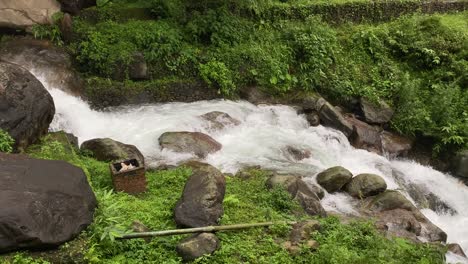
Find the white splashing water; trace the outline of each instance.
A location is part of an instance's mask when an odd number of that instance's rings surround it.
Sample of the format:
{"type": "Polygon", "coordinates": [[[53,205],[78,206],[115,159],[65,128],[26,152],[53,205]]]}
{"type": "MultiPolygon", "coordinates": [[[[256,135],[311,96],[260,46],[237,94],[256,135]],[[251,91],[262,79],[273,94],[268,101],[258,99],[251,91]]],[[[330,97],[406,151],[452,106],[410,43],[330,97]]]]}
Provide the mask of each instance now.
{"type": "MultiPolygon", "coordinates": [[[[453,215],[433,211],[429,209],[422,209],[423,214],[448,234],[448,242],[460,244],[464,250],[468,252],[468,188],[451,176],[411,161],[399,160],[389,160],[384,157],[362,150],[353,148],[342,133],[325,127],[309,127],[303,116],[297,115],[293,108],[285,106],[256,106],[244,101],[237,102],[222,100],[187,103],[171,103],[121,107],[102,112],[91,110],[87,103],[49,85],[47,80],[36,74],[52,95],[56,108],[56,115],[51,126],[51,130],[62,130],[73,133],[82,142],[89,139],[107,137],[126,143],[136,145],[143,153],[151,165],[166,164],[175,164],[192,156],[173,153],[168,151],[161,151],[158,144],[158,139],[161,134],[168,131],[198,131],[208,134],[224,146],[219,152],[210,155],[204,160],[225,172],[233,173],[243,166],[256,165],[266,168],[310,176],[309,180],[314,181],[316,173],[332,166],[339,165],[346,167],[354,174],[363,173],[375,173],[384,177],[389,189],[399,189],[406,194],[404,189],[393,176],[395,171],[403,174],[405,182],[423,185],[458,213],[453,215]],[[241,125],[228,127],[219,131],[208,130],[204,121],[198,116],[211,111],[222,111],[241,121],[241,125]],[[284,149],[289,146],[311,151],[311,157],[300,162],[294,161],[284,149]]],[[[353,199],[345,194],[327,194],[321,202],[326,210],[349,214],[354,214],[353,199]]],[[[447,254],[447,262],[468,262],[468,261],[453,254],[447,254]]]]}

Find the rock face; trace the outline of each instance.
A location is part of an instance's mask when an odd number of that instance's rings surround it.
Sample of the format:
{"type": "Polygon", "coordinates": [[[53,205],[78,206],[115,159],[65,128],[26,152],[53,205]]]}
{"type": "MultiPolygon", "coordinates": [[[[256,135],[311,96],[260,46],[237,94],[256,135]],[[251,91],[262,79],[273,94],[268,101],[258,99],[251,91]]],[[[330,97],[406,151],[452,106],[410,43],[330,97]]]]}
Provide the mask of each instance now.
{"type": "Polygon", "coordinates": [[[184,164],[192,169],[192,174],[185,185],[182,196],[177,203],[175,210],[175,221],[179,227],[199,227],[203,226],[216,225],[223,214],[223,202],[226,184],[224,176],[219,170],[208,164],[197,162],[188,162],[190,163],[184,164]]]}
{"type": "Polygon", "coordinates": [[[222,112],[218,111],[214,111],[202,115],[199,117],[208,122],[206,127],[209,129],[218,130],[224,129],[227,126],[236,126],[240,124],[240,121],[234,118],[232,118],[229,114],[222,112]]]}
{"type": "Polygon", "coordinates": [[[176,249],[179,255],[186,261],[190,261],[200,257],[207,254],[210,254],[217,250],[220,246],[220,242],[218,238],[214,234],[210,233],[201,233],[185,239],[181,241],[178,245],[176,249]]]}
{"type": "Polygon", "coordinates": [[[407,138],[391,133],[387,131],[384,131],[381,133],[382,151],[392,157],[406,155],[412,147],[413,143],[413,141],[407,138]]]}
{"type": "Polygon", "coordinates": [[[452,252],[453,253],[466,258],[467,257],[464,252],[460,245],[459,244],[451,243],[453,244],[448,244],[447,247],[448,251],[452,252]]]}
{"type": "Polygon", "coordinates": [[[457,153],[455,157],[453,159],[451,163],[452,163],[452,171],[456,176],[468,179],[468,150],[464,150],[464,151],[457,153]]]}
{"type": "Polygon", "coordinates": [[[311,156],[311,151],[307,149],[300,149],[295,147],[289,146],[287,146],[284,150],[285,153],[292,158],[292,160],[298,161],[312,157],[311,156]]]}
{"type": "Polygon", "coordinates": [[[38,40],[27,38],[15,38],[4,42],[0,46],[0,58],[4,61],[20,65],[30,71],[36,73],[40,73],[48,82],[48,86],[57,88],[74,95],[81,96],[83,92],[84,83],[73,67],[71,58],[65,49],[55,46],[50,41],[38,40]]]}
{"type": "Polygon", "coordinates": [[[363,198],[371,196],[376,195],[386,190],[387,186],[385,180],[381,177],[377,175],[373,174],[359,174],[352,179],[345,187],[345,189],[350,195],[354,197],[363,198]]]}
{"type": "Polygon", "coordinates": [[[8,132],[15,140],[15,147],[19,149],[23,149],[38,139],[46,133],[55,113],[55,108],[53,100],[51,96],[39,81],[30,73],[25,69],[17,65],[0,61],[0,128],[8,132]]]}
{"type": "Polygon", "coordinates": [[[289,192],[292,198],[296,199],[307,214],[311,215],[315,215],[326,216],[326,212],[320,203],[320,199],[324,197],[324,192],[317,186],[306,182],[302,180],[300,176],[292,175],[285,175],[275,174],[269,178],[266,183],[267,188],[271,189],[276,186],[280,186],[289,192]]]}
{"type": "Polygon", "coordinates": [[[91,223],[96,205],[96,199],[87,181],[87,177],[81,169],[63,161],[41,160],[28,158],[24,156],[0,154],[0,208],[0,253],[8,251],[28,248],[35,249],[54,247],[74,238],[91,223]]]}
{"type": "Polygon", "coordinates": [[[0,27],[5,27],[19,29],[25,29],[37,24],[52,24],[52,15],[60,11],[60,4],[55,0],[37,0],[33,1],[27,0],[8,0],[4,1],[0,1],[0,27]]]}
{"type": "Polygon", "coordinates": [[[87,150],[93,153],[94,157],[98,160],[103,161],[117,161],[129,159],[137,159],[140,165],[144,165],[144,157],[140,151],[133,145],[125,144],[118,141],[113,140],[109,138],[96,138],[98,139],[93,139],[83,142],[81,146],[81,150],[87,150]]]}
{"type": "Polygon", "coordinates": [[[388,123],[391,119],[394,113],[394,112],[386,103],[382,101],[378,103],[374,103],[364,98],[363,97],[360,101],[360,106],[366,122],[372,124],[381,124],[388,123]]]}
{"type": "Polygon", "coordinates": [[[82,9],[96,5],[96,0],[57,0],[60,2],[62,11],[65,12],[75,15],[77,15],[80,11],[82,9]]]}
{"type": "Polygon", "coordinates": [[[353,128],[351,124],[344,118],[342,114],[329,103],[325,102],[320,108],[319,112],[319,116],[322,124],[326,126],[334,128],[340,131],[348,137],[352,134],[353,130],[353,128]]]}
{"type": "Polygon", "coordinates": [[[221,149],[222,145],[218,142],[209,136],[205,134],[198,132],[166,132],[161,135],[159,139],[159,143],[162,149],[168,149],[175,152],[184,153],[192,153],[201,158],[205,158],[208,154],[213,153],[221,149]]]}
{"type": "Polygon", "coordinates": [[[364,207],[368,209],[378,220],[377,227],[379,227],[391,235],[396,235],[405,237],[411,239],[416,240],[419,236],[426,240],[431,242],[438,241],[445,242],[447,238],[447,234],[429,220],[408,200],[403,195],[397,191],[390,191],[388,190],[374,197],[369,197],[364,207]]]}
{"type": "Polygon", "coordinates": [[[350,182],[353,176],[351,172],[344,168],[340,166],[336,166],[328,169],[322,172],[317,175],[317,183],[321,185],[324,189],[331,193],[341,190],[348,182],[350,182]]]}

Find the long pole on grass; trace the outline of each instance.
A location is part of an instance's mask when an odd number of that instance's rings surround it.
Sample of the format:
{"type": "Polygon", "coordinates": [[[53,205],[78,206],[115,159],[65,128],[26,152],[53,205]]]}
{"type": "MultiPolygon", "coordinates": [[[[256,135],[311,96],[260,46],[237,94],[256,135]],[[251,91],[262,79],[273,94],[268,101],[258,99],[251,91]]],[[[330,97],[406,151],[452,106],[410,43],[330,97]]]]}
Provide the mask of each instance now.
{"type": "Polygon", "coordinates": [[[267,222],[244,224],[225,225],[217,226],[210,226],[193,228],[179,229],[158,231],[144,232],[139,232],[135,233],[125,234],[117,239],[124,239],[145,238],[152,237],[165,236],[185,234],[193,233],[210,232],[225,231],[243,229],[251,228],[256,227],[264,227],[268,226],[281,224],[292,225],[298,223],[293,221],[289,222],[284,221],[282,222],[267,222]]]}

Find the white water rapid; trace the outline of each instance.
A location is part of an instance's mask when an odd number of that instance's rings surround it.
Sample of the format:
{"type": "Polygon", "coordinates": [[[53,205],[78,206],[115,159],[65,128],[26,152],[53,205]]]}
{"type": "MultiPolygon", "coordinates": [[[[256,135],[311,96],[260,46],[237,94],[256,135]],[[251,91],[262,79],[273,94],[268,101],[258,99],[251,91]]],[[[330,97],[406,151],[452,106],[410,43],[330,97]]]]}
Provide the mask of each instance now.
{"type": "MultiPolygon", "coordinates": [[[[304,117],[297,114],[293,108],[285,106],[256,106],[244,101],[235,102],[223,100],[188,103],[171,103],[121,107],[102,112],[91,110],[87,103],[52,86],[36,72],[37,76],[52,95],[56,108],[56,114],[50,130],[64,130],[78,136],[80,143],[91,138],[108,137],[126,143],[136,145],[143,153],[151,165],[166,164],[175,164],[189,156],[159,150],[158,137],[165,131],[199,131],[210,135],[224,146],[222,150],[207,157],[206,161],[223,171],[233,173],[241,167],[247,165],[259,165],[263,167],[306,175],[313,181],[316,173],[331,166],[340,165],[350,170],[353,174],[364,173],[375,173],[384,177],[389,189],[398,189],[408,196],[406,186],[411,183],[424,186],[448,206],[456,211],[454,215],[442,211],[438,212],[427,209],[422,210],[423,214],[448,234],[448,242],[459,243],[468,253],[468,188],[451,176],[408,160],[392,160],[366,151],[353,148],[344,135],[337,131],[322,126],[316,127],[309,127],[304,117]],[[220,131],[213,131],[204,127],[205,123],[197,116],[211,111],[222,111],[241,121],[241,125],[228,127],[220,131]],[[293,160],[285,150],[287,146],[310,150],[312,154],[310,158],[298,162],[293,160]]],[[[350,214],[354,213],[351,199],[345,194],[327,194],[322,203],[325,209],[350,214]]],[[[466,260],[453,254],[447,254],[447,262],[467,262],[466,260]]]]}

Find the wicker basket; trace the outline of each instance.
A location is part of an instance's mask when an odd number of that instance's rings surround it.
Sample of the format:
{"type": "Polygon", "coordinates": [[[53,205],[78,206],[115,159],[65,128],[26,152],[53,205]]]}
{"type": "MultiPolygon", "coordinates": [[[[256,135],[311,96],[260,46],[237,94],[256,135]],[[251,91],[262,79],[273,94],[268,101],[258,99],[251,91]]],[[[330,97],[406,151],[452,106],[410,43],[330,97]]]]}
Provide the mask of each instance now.
{"type": "Polygon", "coordinates": [[[125,192],[131,194],[136,194],[141,193],[146,191],[147,185],[145,174],[145,167],[140,165],[136,159],[132,159],[115,163],[111,163],[110,166],[111,173],[113,185],[115,190],[125,192]],[[120,171],[122,167],[121,163],[125,163],[127,165],[133,164],[134,168],[120,171]]]}

